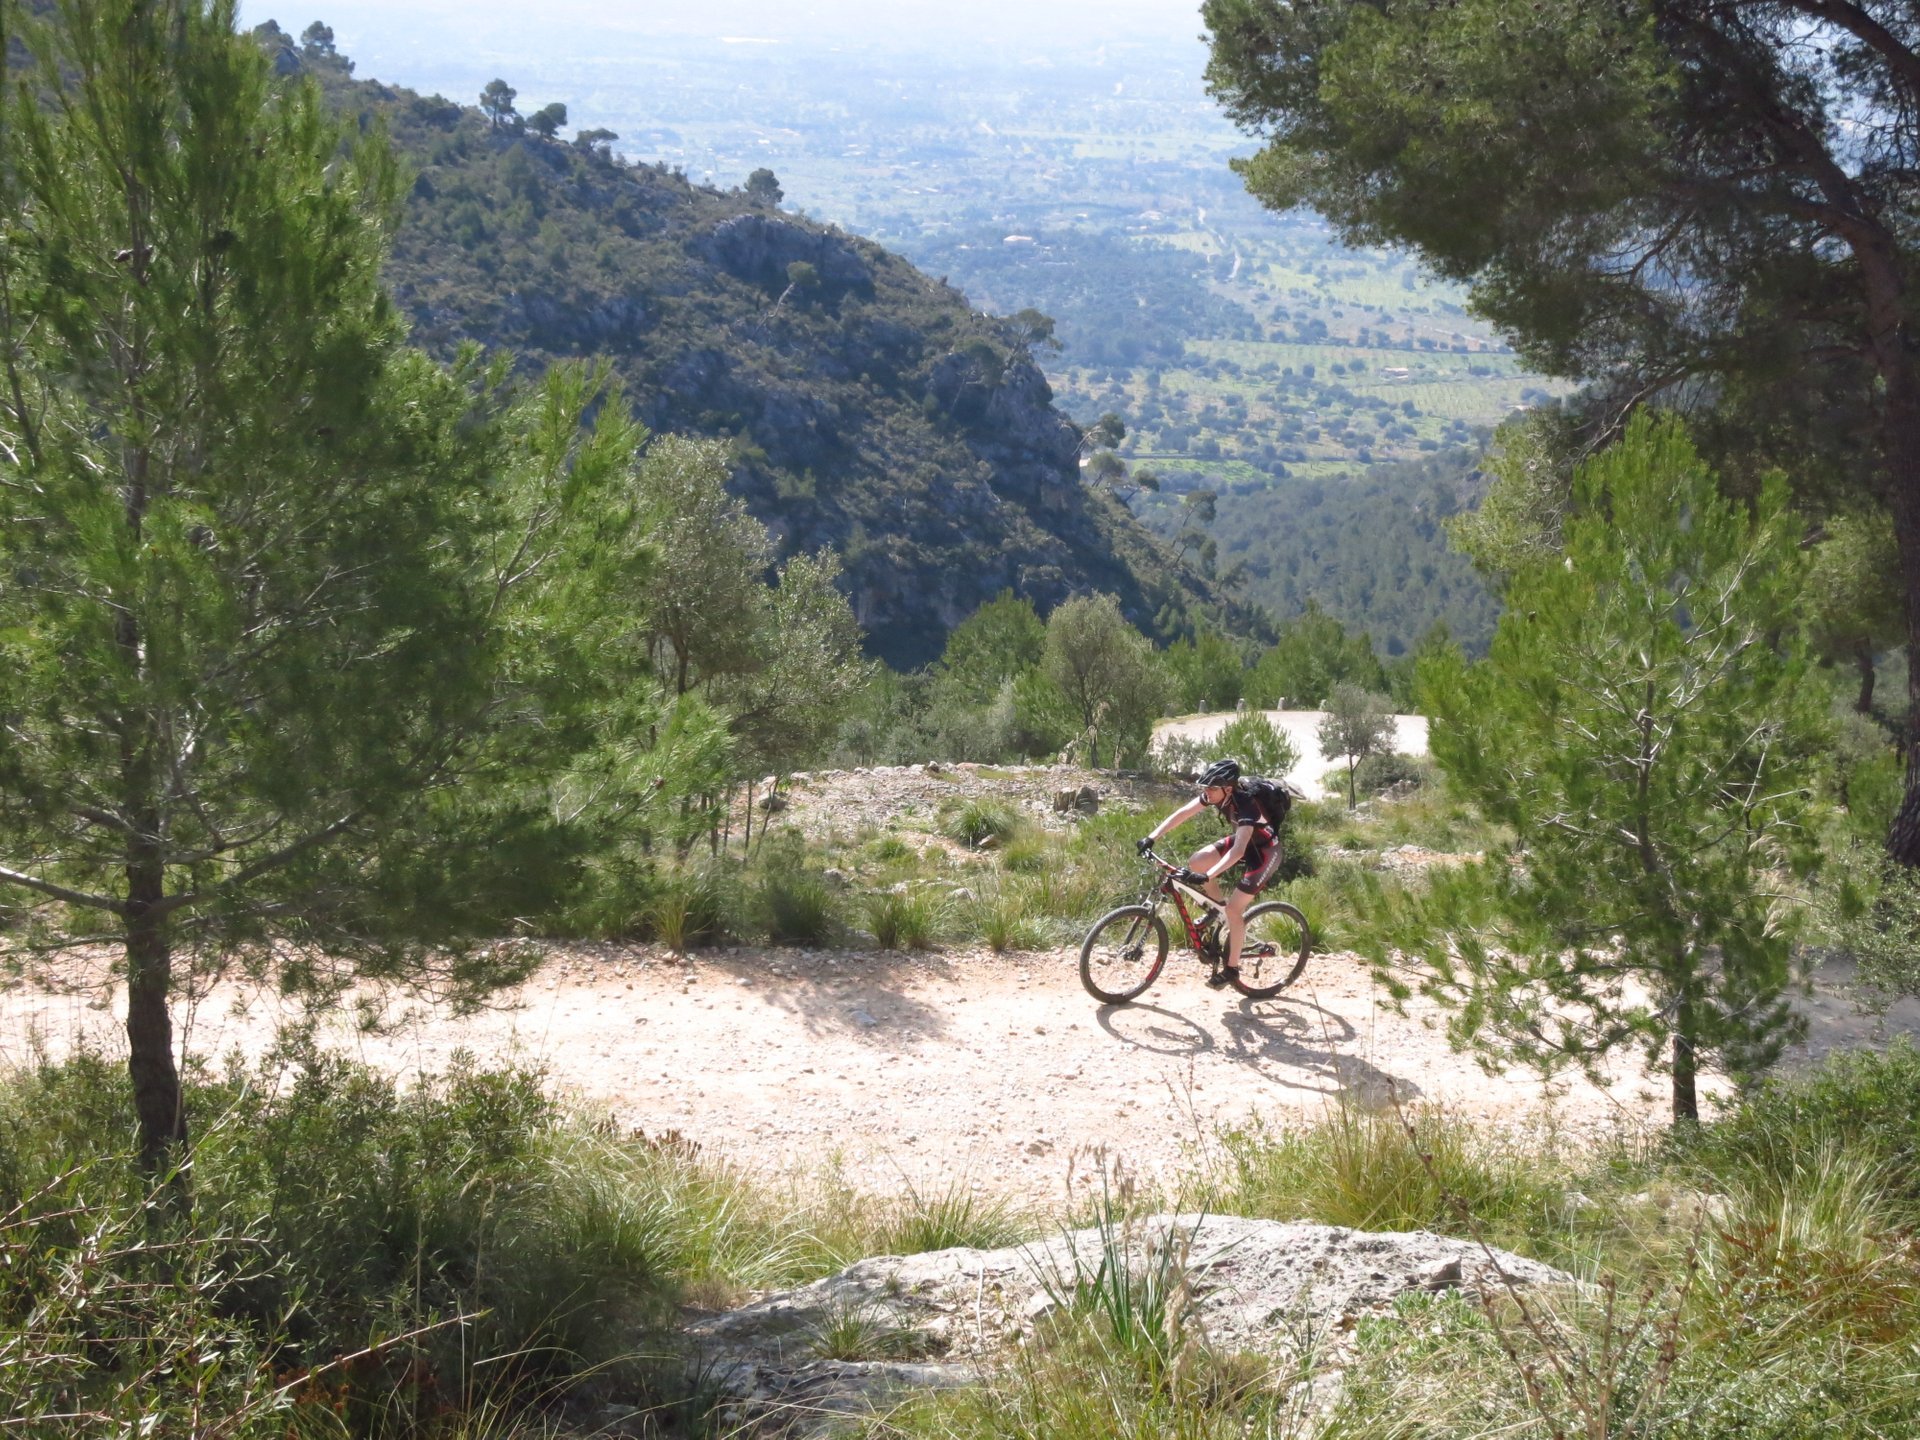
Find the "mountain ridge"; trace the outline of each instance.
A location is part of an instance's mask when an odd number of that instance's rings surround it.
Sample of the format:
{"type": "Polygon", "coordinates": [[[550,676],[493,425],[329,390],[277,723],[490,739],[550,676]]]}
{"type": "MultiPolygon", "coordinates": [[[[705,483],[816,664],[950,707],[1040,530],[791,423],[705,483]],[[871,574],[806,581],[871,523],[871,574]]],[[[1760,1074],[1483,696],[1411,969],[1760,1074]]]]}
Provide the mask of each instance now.
{"type": "Polygon", "coordinates": [[[468,341],[511,349],[529,368],[588,354],[608,357],[649,428],[721,438],[731,445],[732,489],[775,535],[782,556],[827,546],[842,555],[846,589],[873,654],[902,669],[935,659],[950,628],[1005,588],[1047,610],[1079,592],[1112,592],[1133,624],[1165,641],[1203,621],[1258,636],[1269,622],[1159,540],[1110,494],[1080,482],[1081,431],[1060,410],[1021,333],[876,243],[780,209],[767,194],[705,188],[664,167],[628,164],[611,155],[603,131],[563,143],[508,118],[348,74],[346,62],[287,51],[293,65],[314,74],[336,108],[365,126],[384,125],[416,174],[388,264],[388,282],[420,345],[444,356],[468,341]]]}

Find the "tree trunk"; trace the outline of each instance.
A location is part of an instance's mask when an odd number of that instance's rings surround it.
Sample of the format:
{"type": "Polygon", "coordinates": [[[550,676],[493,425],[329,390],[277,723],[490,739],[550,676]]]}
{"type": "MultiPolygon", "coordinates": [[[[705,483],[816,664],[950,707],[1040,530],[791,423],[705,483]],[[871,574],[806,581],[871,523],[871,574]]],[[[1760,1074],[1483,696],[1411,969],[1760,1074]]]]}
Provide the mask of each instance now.
{"type": "Polygon", "coordinates": [[[1907,637],[1908,691],[1903,743],[1906,760],[1904,796],[1890,827],[1886,848],[1891,859],[1906,867],[1920,867],[1920,662],[1920,574],[1920,396],[1910,392],[1898,405],[1890,395],[1889,436],[1890,503],[1900,563],[1907,637]]]}
{"type": "Polygon", "coordinates": [[[140,1162],[147,1176],[156,1178],[185,1160],[188,1137],[179,1072],[173,1051],[170,1014],[171,950],[167,921],[153,911],[162,896],[163,871],[149,841],[135,840],[127,869],[129,904],[125,942],[128,988],[126,1027],[129,1045],[128,1066],[139,1129],[140,1162]]]}
{"type": "Polygon", "coordinates": [[[1697,1080],[1697,1050],[1693,1001],[1685,999],[1676,1007],[1673,1030],[1672,1097],[1672,1115],[1675,1123],[1698,1121],[1697,1080]]]}
{"type": "Polygon", "coordinates": [[[1860,678],[1860,686],[1854,707],[1857,713],[1864,715],[1870,714],[1877,677],[1873,649],[1869,643],[1862,641],[1856,649],[1854,657],[1860,678]]]}

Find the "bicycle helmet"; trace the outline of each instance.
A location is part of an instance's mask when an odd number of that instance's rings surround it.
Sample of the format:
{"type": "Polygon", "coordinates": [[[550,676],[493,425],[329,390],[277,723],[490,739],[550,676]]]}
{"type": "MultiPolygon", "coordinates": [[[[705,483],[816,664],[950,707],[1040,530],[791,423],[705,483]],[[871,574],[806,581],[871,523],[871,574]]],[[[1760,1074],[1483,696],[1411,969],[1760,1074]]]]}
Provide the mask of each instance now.
{"type": "Polygon", "coordinates": [[[1237,760],[1229,758],[1213,761],[1201,774],[1198,783],[1202,789],[1218,786],[1232,787],[1236,785],[1241,775],[1241,768],[1237,760]]]}

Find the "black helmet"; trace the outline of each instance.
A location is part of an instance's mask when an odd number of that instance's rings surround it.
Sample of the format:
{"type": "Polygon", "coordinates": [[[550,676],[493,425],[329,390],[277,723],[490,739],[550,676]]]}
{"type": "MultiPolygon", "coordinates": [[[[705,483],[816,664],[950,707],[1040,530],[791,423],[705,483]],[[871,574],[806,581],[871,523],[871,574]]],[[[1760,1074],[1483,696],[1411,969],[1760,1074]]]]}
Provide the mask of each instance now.
{"type": "Polygon", "coordinates": [[[1198,783],[1202,789],[1217,786],[1235,787],[1241,775],[1241,768],[1237,760],[1229,758],[1213,761],[1201,774],[1198,783]]]}

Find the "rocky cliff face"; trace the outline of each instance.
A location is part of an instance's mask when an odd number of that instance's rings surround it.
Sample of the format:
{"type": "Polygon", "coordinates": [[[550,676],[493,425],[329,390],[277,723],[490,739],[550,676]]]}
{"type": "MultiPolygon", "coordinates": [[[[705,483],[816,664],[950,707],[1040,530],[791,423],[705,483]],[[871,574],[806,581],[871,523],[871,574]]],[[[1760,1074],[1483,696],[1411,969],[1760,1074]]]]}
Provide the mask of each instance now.
{"type": "Polygon", "coordinates": [[[514,349],[527,364],[594,354],[610,356],[651,428],[727,438],[736,456],[735,489],[788,553],[828,546],[842,554],[851,599],[874,654],[903,667],[937,656],[948,629],[1004,588],[1031,598],[1044,611],[1078,591],[1110,590],[1137,625],[1166,634],[1207,612],[1240,626],[1249,621],[1106,495],[1089,493],[1078,480],[1078,429],[1054,407],[1047,383],[1011,329],[971,310],[964,296],[871,242],[653,167],[628,167],[598,151],[493,126],[470,110],[384,86],[323,76],[338,104],[384,119],[419,173],[390,264],[391,282],[420,342],[446,354],[467,340],[514,349]]]}

